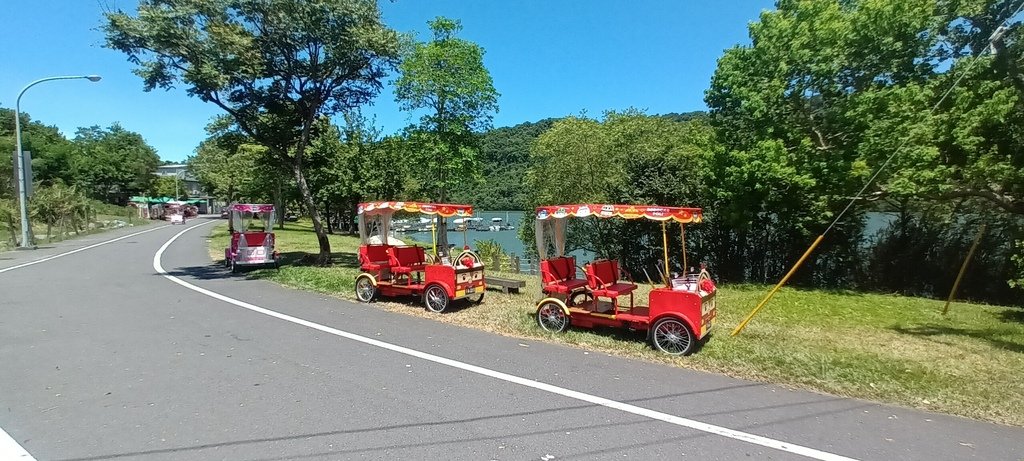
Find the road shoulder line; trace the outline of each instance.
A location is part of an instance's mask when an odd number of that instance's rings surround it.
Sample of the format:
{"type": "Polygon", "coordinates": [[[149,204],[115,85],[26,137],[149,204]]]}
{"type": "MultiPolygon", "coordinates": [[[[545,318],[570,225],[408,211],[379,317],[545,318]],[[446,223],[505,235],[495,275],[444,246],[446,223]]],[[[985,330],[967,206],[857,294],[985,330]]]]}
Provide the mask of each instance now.
{"type": "Polygon", "coordinates": [[[161,260],[163,254],[171,244],[185,233],[208,223],[204,223],[180,231],[163,244],[153,257],[153,269],[169,280],[185,288],[242,308],[343,338],[469,372],[613,409],[691,429],[823,461],[852,461],[855,459],[815,449],[669,414],[513,375],[408,348],[344,331],[254,305],[192,284],[170,274],[162,267],[161,260]]]}

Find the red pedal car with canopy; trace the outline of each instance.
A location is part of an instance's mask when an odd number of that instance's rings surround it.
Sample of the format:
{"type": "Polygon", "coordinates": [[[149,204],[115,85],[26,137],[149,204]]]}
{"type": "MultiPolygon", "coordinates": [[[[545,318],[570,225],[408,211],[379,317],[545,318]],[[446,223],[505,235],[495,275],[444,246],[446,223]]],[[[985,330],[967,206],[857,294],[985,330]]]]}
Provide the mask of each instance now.
{"type": "Polygon", "coordinates": [[[391,222],[395,213],[411,213],[448,218],[453,216],[466,217],[472,216],[473,210],[472,205],[427,203],[394,201],[360,203],[356,212],[361,241],[359,256],[362,273],[356,277],[356,294],[359,301],[370,302],[378,296],[421,296],[426,309],[435,312],[444,312],[453,300],[467,299],[474,303],[482,302],[484,295],[484,265],[482,259],[467,247],[453,260],[448,257],[448,249],[443,249],[438,253],[435,236],[433,251],[428,255],[423,247],[405,244],[391,237],[391,222]]]}
{"type": "Polygon", "coordinates": [[[693,351],[696,344],[707,336],[716,315],[716,287],[703,267],[698,273],[686,274],[685,225],[702,222],[702,209],[664,206],[597,204],[573,204],[569,205],[541,206],[535,210],[536,242],[539,254],[543,299],[537,303],[536,319],[542,329],[552,332],[563,332],[571,325],[586,328],[602,326],[648,331],[648,337],[654,347],[667,354],[684,355],[693,351]],[[628,275],[623,279],[624,271],[616,260],[598,259],[579,268],[574,257],[564,254],[566,221],[570,217],[608,219],[646,219],[662,223],[664,266],[658,269],[665,285],[651,288],[647,306],[634,305],[634,292],[638,287],[628,275]],[[684,276],[673,276],[670,272],[667,225],[672,222],[679,223],[683,240],[682,265],[684,276]],[[628,296],[629,304],[620,304],[619,299],[628,296]],[[555,253],[548,255],[549,247],[553,247],[555,253]],[[578,267],[583,276],[578,278],[578,267]]]}
{"type": "Polygon", "coordinates": [[[231,268],[234,273],[244,266],[271,266],[278,267],[280,257],[275,248],[275,236],[272,230],[275,217],[275,209],[273,205],[267,204],[232,204],[227,209],[229,220],[229,229],[231,233],[230,247],[225,249],[225,265],[231,268]]]}

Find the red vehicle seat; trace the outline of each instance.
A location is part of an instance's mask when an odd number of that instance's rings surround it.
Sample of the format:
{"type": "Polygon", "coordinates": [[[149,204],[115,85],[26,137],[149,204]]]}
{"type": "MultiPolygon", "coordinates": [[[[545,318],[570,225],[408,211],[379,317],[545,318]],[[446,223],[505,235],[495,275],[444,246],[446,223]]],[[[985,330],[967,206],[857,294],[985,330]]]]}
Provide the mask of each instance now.
{"type": "Polygon", "coordinates": [[[378,271],[390,267],[389,252],[390,245],[380,244],[362,245],[359,249],[359,257],[361,269],[365,271],[378,271]]]}
{"type": "Polygon", "coordinates": [[[617,260],[596,260],[586,266],[587,286],[595,297],[601,297],[616,298],[633,292],[638,286],[632,283],[618,283],[619,268],[617,260]]]}
{"type": "Polygon", "coordinates": [[[552,293],[569,294],[586,286],[588,281],[576,278],[576,265],[575,258],[571,256],[562,256],[541,261],[540,266],[543,286],[542,291],[545,293],[552,293]]]}
{"type": "Polygon", "coordinates": [[[407,274],[424,270],[426,261],[424,248],[419,246],[394,246],[390,248],[390,263],[392,272],[399,274],[407,274]]]}

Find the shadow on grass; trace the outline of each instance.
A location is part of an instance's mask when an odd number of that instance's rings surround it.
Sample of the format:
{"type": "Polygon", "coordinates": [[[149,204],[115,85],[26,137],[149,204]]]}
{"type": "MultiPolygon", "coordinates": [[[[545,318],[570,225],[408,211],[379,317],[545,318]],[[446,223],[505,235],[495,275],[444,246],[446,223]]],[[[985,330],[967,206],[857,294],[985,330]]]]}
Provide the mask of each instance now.
{"type": "Polygon", "coordinates": [[[997,315],[999,319],[1005,322],[1009,322],[1024,323],[1024,308],[1011,308],[1004,310],[997,315]]]}
{"type": "Polygon", "coordinates": [[[1003,349],[1019,353],[1024,353],[1024,344],[999,339],[1000,331],[993,329],[971,329],[934,325],[925,325],[914,327],[893,327],[892,329],[898,333],[922,337],[947,336],[963,336],[971,338],[978,339],[988,342],[993,348],[1003,349]]]}
{"type": "MultiPolygon", "coordinates": [[[[310,267],[317,266],[317,254],[300,251],[294,251],[290,252],[281,252],[281,265],[300,266],[308,266],[310,267]]],[[[358,257],[355,253],[347,252],[333,252],[331,255],[331,265],[341,267],[358,268],[358,257]]]]}

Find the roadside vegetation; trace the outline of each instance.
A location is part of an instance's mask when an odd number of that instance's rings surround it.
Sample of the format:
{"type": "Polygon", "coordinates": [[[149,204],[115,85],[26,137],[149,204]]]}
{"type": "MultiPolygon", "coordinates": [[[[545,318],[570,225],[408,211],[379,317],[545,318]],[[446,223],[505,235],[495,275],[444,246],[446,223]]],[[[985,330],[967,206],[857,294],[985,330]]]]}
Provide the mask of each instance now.
{"type": "MultiPolygon", "coordinates": [[[[29,206],[30,220],[36,244],[45,244],[116,228],[149,224],[151,221],[138,219],[134,208],[115,205],[88,198],[78,188],[58,182],[52,185],[41,187],[35,191],[29,206]]],[[[15,248],[20,237],[21,229],[20,209],[15,199],[0,199],[0,252],[15,248]]]]}
{"type": "MultiPolygon", "coordinates": [[[[766,312],[741,335],[733,338],[728,333],[767,290],[768,286],[751,284],[725,284],[720,287],[718,303],[719,315],[711,340],[695,354],[679,359],[652,350],[641,334],[615,330],[571,329],[563,335],[549,335],[536,326],[532,313],[540,289],[538,276],[487,272],[528,282],[520,295],[488,291],[483,304],[434,315],[424,310],[418,299],[376,301],[375,307],[508,336],[566,344],[587,351],[611,354],[844,396],[862,398],[1024,427],[1024,328],[1024,309],[954,302],[947,317],[941,316],[942,302],[921,298],[827,290],[783,289],[766,312]]],[[[255,270],[244,275],[354,301],[354,277],[359,273],[356,257],[358,237],[330,235],[334,264],[324,268],[312,264],[320,247],[308,221],[299,221],[277,231],[277,246],[286,258],[280,270],[255,270]]],[[[211,229],[210,257],[219,263],[229,239],[225,224],[211,229]]],[[[638,299],[643,299],[649,287],[642,285],[638,299]]]]}
{"type": "MultiPolygon", "coordinates": [[[[36,245],[44,244],[70,237],[141,222],[135,216],[135,210],[125,206],[129,196],[166,190],[167,181],[158,181],[155,172],[160,161],[154,149],[138,134],[125,129],[116,123],[106,129],[96,126],[79,128],[70,140],[55,127],[33,119],[27,113],[21,112],[21,125],[24,150],[31,153],[32,188],[29,200],[29,219],[36,245]]],[[[0,165],[0,252],[15,247],[22,236],[15,166],[13,161],[2,161],[0,165]]],[[[0,151],[12,153],[16,150],[14,111],[0,106],[0,151]]],[[[173,195],[174,185],[171,179],[171,189],[173,195]]]]}

